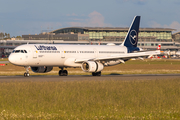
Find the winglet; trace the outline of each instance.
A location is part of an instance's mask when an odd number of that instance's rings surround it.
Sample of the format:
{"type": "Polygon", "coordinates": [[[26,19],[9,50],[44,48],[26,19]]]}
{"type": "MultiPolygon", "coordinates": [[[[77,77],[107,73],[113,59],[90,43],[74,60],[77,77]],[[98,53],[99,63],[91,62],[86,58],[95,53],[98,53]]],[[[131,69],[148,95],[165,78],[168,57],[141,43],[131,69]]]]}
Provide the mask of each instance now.
{"type": "Polygon", "coordinates": [[[123,46],[130,47],[137,47],[138,39],[139,28],[140,22],[140,16],[135,16],[133,21],[129,29],[125,39],[121,45],[123,46]]]}

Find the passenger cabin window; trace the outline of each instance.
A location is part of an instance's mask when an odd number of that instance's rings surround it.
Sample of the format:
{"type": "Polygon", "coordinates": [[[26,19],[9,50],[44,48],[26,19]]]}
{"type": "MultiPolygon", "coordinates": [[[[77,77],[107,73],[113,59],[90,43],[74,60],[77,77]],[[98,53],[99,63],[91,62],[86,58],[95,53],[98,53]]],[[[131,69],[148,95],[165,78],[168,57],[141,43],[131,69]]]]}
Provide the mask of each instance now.
{"type": "Polygon", "coordinates": [[[25,50],[13,50],[12,53],[27,53],[27,51],[25,50]]]}

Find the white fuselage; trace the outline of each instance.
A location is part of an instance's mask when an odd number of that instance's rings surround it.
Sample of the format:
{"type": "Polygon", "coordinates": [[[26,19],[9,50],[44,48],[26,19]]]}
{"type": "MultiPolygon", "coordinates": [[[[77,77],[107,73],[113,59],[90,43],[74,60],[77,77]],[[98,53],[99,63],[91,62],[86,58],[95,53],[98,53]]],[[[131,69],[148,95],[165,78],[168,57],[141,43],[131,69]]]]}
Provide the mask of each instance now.
{"type": "Polygon", "coordinates": [[[28,45],[23,45],[16,47],[12,53],[10,54],[9,59],[10,62],[16,65],[23,66],[49,66],[68,67],[80,67],[81,65],[81,63],[75,63],[74,61],[77,59],[83,59],[103,57],[103,56],[110,57],[125,54],[127,54],[127,48],[124,46],[118,46],[98,45],[68,45],[48,44],[26,44],[28,45]],[[22,51],[23,50],[23,52],[18,52],[18,50],[22,51]],[[24,52],[25,49],[27,52],[28,53],[24,52]]]}

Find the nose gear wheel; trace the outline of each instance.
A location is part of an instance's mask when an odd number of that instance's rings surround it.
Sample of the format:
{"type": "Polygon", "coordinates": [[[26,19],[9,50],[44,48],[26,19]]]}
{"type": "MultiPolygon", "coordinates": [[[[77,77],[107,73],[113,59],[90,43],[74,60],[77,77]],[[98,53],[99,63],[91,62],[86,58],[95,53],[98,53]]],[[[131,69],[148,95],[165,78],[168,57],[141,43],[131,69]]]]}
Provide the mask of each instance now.
{"type": "Polygon", "coordinates": [[[30,76],[29,71],[29,67],[31,66],[27,66],[25,67],[26,71],[24,74],[24,77],[29,77],[30,76]]]}

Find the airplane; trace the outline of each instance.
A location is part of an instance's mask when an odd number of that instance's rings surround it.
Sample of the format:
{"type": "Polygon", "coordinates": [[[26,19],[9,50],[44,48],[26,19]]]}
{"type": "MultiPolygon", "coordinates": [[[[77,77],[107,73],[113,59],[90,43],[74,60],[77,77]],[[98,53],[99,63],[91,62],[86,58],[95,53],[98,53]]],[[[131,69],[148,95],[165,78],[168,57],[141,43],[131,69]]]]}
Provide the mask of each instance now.
{"type": "Polygon", "coordinates": [[[70,67],[75,68],[80,67],[84,72],[88,72],[92,73],[92,76],[101,76],[101,71],[102,71],[104,67],[109,66],[118,65],[116,64],[124,63],[132,58],[136,58],[141,57],[148,56],[152,54],[155,55],[160,54],[160,50],[152,51],[140,51],[140,50],[137,46],[138,40],[138,36],[140,21],[140,16],[135,16],[133,20],[126,36],[125,39],[121,45],[110,46],[108,45],[72,45],[50,44],[29,44],[21,45],[15,48],[10,55],[8,59],[10,63],[14,64],[15,65],[25,67],[26,71],[24,74],[25,77],[30,77],[29,70],[30,67],[32,71],[36,73],[43,73],[50,72],[53,68],[54,67],[58,67],[62,70],[59,70],[59,76],[66,76],[68,75],[68,71],[63,69],[70,67]]]}
{"type": "Polygon", "coordinates": [[[178,56],[180,56],[180,51],[177,51],[176,54],[178,56]]]}
{"type": "MultiPolygon", "coordinates": [[[[153,55],[149,55],[148,58],[152,58],[150,59],[155,58],[160,59],[160,57],[156,55],[151,54],[153,55]]],[[[157,50],[161,50],[161,45],[160,43],[157,48],[157,50]]],[[[163,51],[159,51],[161,52],[163,51]]]]}

